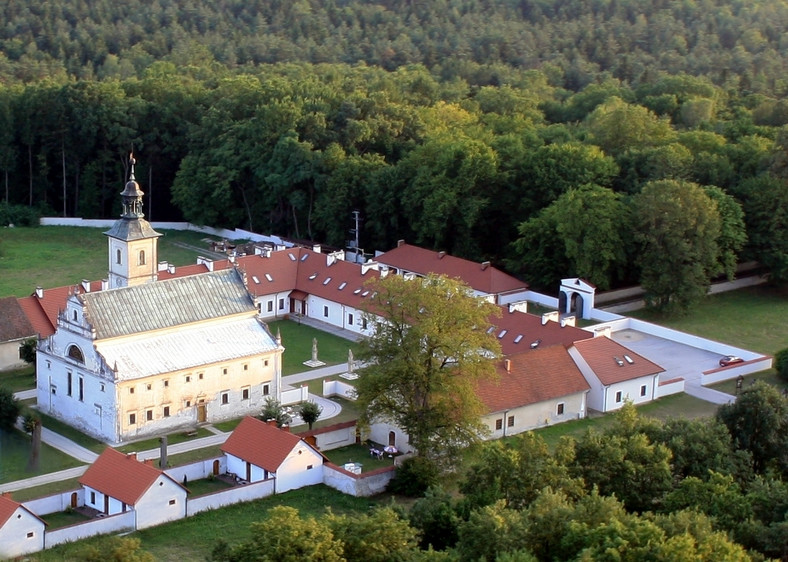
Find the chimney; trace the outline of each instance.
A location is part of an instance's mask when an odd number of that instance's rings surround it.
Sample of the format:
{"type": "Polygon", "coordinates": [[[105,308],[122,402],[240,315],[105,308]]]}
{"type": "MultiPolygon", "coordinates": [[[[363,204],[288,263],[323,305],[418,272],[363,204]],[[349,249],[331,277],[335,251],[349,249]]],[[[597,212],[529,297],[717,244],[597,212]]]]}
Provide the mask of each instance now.
{"type": "Polygon", "coordinates": [[[446,253],[445,251],[441,251],[439,252],[438,253],[438,259],[443,259],[445,257],[446,253]]]}
{"type": "Polygon", "coordinates": [[[508,308],[509,313],[514,313],[512,312],[518,311],[523,313],[527,313],[527,309],[528,301],[520,301],[518,302],[509,303],[508,308]]]}
{"type": "Polygon", "coordinates": [[[549,321],[557,322],[559,319],[559,315],[558,311],[551,311],[553,312],[549,312],[542,315],[542,325],[545,325],[549,321]]]}
{"type": "Polygon", "coordinates": [[[129,459],[137,461],[137,452],[131,452],[126,454],[126,458],[129,459]]]}
{"type": "Polygon", "coordinates": [[[594,330],[594,337],[606,337],[610,338],[611,334],[611,330],[610,326],[603,326],[605,327],[598,328],[594,330]]]}
{"type": "Polygon", "coordinates": [[[101,290],[104,291],[108,289],[109,287],[109,283],[108,279],[102,279],[101,284],[101,290]]]}
{"type": "Polygon", "coordinates": [[[481,263],[481,270],[483,271],[487,269],[490,265],[490,261],[486,261],[481,263]]]}
{"type": "Polygon", "coordinates": [[[336,262],[336,255],[332,253],[326,255],[326,264],[328,268],[336,262]]]}
{"type": "Polygon", "coordinates": [[[169,266],[168,264],[168,272],[171,274],[175,274],[175,270],[176,270],[175,266],[170,264],[169,266]]]}
{"type": "Polygon", "coordinates": [[[286,432],[290,433],[290,428],[289,424],[285,424],[287,425],[283,425],[280,429],[281,429],[286,432]]]}
{"type": "Polygon", "coordinates": [[[316,253],[320,253],[322,252],[322,248],[320,244],[316,244],[312,246],[312,251],[316,253]]]}
{"type": "Polygon", "coordinates": [[[276,419],[268,419],[266,422],[268,425],[273,427],[277,427],[277,423],[276,419]]]}
{"type": "Polygon", "coordinates": [[[37,286],[35,290],[35,295],[36,293],[37,298],[42,299],[43,297],[43,289],[41,286],[37,286]]]}
{"type": "Polygon", "coordinates": [[[90,291],[90,281],[86,280],[88,279],[84,279],[81,281],[81,285],[85,293],[91,292],[90,291]]]}
{"type": "Polygon", "coordinates": [[[154,465],[154,459],[150,458],[145,460],[144,459],[144,464],[153,467],[154,465]]]}
{"type": "Polygon", "coordinates": [[[574,316],[569,316],[562,318],[560,322],[561,326],[561,327],[570,326],[574,327],[576,324],[576,317],[574,316]]]}
{"type": "Polygon", "coordinates": [[[511,360],[509,359],[505,359],[504,362],[504,366],[507,373],[510,373],[511,371],[511,360]]]}
{"type": "Polygon", "coordinates": [[[157,265],[157,271],[167,271],[168,269],[168,265],[169,265],[167,261],[159,261],[157,265]]]}
{"type": "Polygon", "coordinates": [[[400,247],[404,245],[405,244],[405,240],[403,239],[399,239],[397,243],[397,247],[400,247]]]}

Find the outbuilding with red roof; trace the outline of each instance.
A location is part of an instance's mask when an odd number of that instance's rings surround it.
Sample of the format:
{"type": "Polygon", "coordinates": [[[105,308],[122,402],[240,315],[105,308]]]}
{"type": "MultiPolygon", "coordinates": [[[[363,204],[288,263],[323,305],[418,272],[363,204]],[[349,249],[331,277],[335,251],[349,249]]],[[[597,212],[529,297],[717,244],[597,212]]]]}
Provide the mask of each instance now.
{"type": "Polygon", "coordinates": [[[45,522],[28,509],[24,505],[13,500],[9,493],[0,494],[0,559],[12,559],[36,552],[44,549],[45,522]]]}
{"type": "Polygon", "coordinates": [[[285,430],[252,417],[245,417],[221,447],[227,458],[227,471],[234,474],[240,479],[250,483],[274,478],[274,493],[280,493],[290,490],[323,482],[323,455],[301,438],[285,430]]]}
{"type": "Polygon", "coordinates": [[[140,529],[186,517],[187,490],[164,472],[154,467],[152,461],[148,463],[138,461],[135,453],[123,454],[108,446],[78,481],[84,488],[85,505],[95,509],[106,515],[113,515],[131,510],[135,511],[135,528],[140,529]]]}

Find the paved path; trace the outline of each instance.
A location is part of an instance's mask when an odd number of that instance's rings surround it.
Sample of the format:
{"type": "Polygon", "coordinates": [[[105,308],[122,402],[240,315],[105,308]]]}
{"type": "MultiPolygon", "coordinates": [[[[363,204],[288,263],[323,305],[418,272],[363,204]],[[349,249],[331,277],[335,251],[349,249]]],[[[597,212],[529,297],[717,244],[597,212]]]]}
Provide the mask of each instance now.
{"type": "Polygon", "coordinates": [[[42,475],[22,480],[19,480],[3,484],[0,484],[0,493],[18,490],[64,480],[80,477],[87,469],[87,465],[82,466],[42,475]]]}

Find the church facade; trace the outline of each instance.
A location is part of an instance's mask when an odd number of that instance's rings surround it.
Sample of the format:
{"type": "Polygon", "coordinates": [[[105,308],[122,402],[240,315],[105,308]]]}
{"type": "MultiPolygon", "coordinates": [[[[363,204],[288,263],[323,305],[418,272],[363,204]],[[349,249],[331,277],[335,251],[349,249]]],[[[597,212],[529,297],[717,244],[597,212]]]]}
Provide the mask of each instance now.
{"type": "Polygon", "coordinates": [[[160,234],[154,231],[142,213],[142,193],[134,179],[132,162],[131,178],[123,192],[123,215],[108,232],[109,289],[93,293],[77,285],[58,315],[55,333],[39,342],[37,357],[37,392],[39,409],[99,439],[115,443],[212,422],[259,413],[268,397],[280,398],[282,345],[268,331],[237,268],[159,281],[157,277],[157,240],[160,234]]]}

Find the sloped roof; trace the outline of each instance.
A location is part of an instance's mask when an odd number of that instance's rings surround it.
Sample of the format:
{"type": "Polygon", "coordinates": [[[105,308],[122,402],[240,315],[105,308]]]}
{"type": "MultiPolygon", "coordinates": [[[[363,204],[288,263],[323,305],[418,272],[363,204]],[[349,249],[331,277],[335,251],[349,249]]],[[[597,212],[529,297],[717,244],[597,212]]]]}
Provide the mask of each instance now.
{"type": "Polygon", "coordinates": [[[129,380],[202,366],[247,357],[251,357],[276,350],[278,346],[262,321],[254,317],[232,317],[209,324],[186,325],[178,330],[152,334],[143,338],[98,340],[94,346],[111,368],[117,367],[118,380],[129,380]]]}
{"type": "Polygon", "coordinates": [[[129,505],[135,505],[160,475],[170,478],[165,473],[149,464],[137,461],[136,455],[126,455],[108,446],[82,476],[79,480],[80,484],[87,486],[129,505]]]}
{"type": "Polygon", "coordinates": [[[0,342],[18,340],[34,336],[36,332],[27,317],[17,298],[13,297],[7,297],[5,298],[0,298],[0,318],[2,318],[2,322],[0,322],[0,342]]]}
{"type": "Polygon", "coordinates": [[[593,338],[593,333],[570,325],[561,326],[560,322],[550,321],[543,322],[542,317],[514,310],[510,311],[509,307],[503,305],[501,317],[491,317],[490,322],[495,329],[494,334],[500,343],[503,355],[509,355],[529,350],[534,343],[539,342],[534,348],[545,348],[560,344],[567,346],[577,341],[593,338]]]}
{"type": "Polygon", "coordinates": [[[609,385],[646,376],[655,375],[664,371],[665,369],[609,338],[604,336],[599,336],[591,339],[575,342],[574,346],[584,360],[595,374],[602,384],[609,385]],[[626,361],[628,356],[631,361],[626,361]]]}
{"type": "Polygon", "coordinates": [[[496,363],[498,379],[479,381],[477,385],[478,395],[491,413],[560,398],[569,395],[590,390],[589,385],[563,345],[554,346],[513,355],[496,363]],[[510,367],[507,372],[506,365],[508,360],[510,367]]]}
{"type": "Polygon", "coordinates": [[[222,451],[262,468],[270,472],[276,472],[291,451],[301,442],[301,438],[287,431],[268,424],[255,418],[247,416],[240,423],[221,447],[222,451]]]}
{"type": "Polygon", "coordinates": [[[234,269],[230,269],[121,288],[79,295],[86,308],[86,316],[96,333],[96,338],[101,339],[127,335],[155,330],[238,314],[257,311],[239,275],[234,269]]]}
{"type": "Polygon", "coordinates": [[[488,294],[498,294],[528,289],[527,283],[519,280],[486,263],[480,264],[467,260],[449,255],[444,252],[437,252],[403,243],[395,248],[377,256],[376,259],[379,263],[421,275],[426,275],[431,273],[461,279],[474,290],[488,294]]]}
{"type": "Polygon", "coordinates": [[[0,494],[0,529],[4,525],[13,514],[20,508],[28,512],[45,525],[47,524],[34,513],[27,508],[22,504],[12,499],[10,495],[0,494]]]}
{"type": "Polygon", "coordinates": [[[135,218],[131,219],[124,217],[120,217],[113,225],[110,230],[103,233],[110,237],[126,241],[137,240],[147,238],[159,237],[163,235],[155,231],[148,221],[141,218],[135,218]]]}

